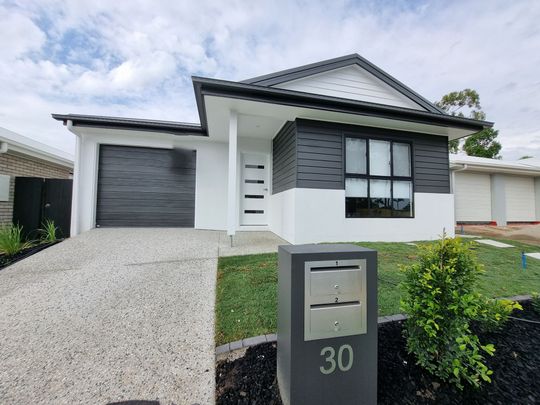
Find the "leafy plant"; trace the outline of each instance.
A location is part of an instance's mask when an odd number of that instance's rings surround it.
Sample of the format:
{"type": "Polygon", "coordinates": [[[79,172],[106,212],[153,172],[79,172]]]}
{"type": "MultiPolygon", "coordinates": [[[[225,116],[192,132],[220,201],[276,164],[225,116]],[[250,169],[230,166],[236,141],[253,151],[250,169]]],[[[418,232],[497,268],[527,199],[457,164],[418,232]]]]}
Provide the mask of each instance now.
{"type": "Polygon", "coordinates": [[[498,300],[492,299],[484,299],[483,304],[480,308],[476,320],[478,320],[482,329],[489,332],[498,330],[508,321],[509,317],[514,310],[523,310],[522,306],[517,302],[505,299],[498,300]]]}
{"type": "Polygon", "coordinates": [[[533,292],[532,294],[531,303],[533,307],[533,308],[536,312],[540,313],[540,294],[536,292],[533,292]]]}
{"type": "Polygon", "coordinates": [[[40,237],[40,241],[43,243],[51,243],[57,241],[58,238],[56,233],[58,229],[55,225],[53,220],[49,219],[47,219],[43,224],[42,222],[42,227],[39,231],[40,237]]]}
{"type": "Polygon", "coordinates": [[[0,228],[0,253],[5,255],[9,257],[14,255],[18,253],[23,250],[32,246],[31,242],[25,241],[22,235],[22,227],[17,225],[8,225],[0,228]]]}
{"type": "MultiPolygon", "coordinates": [[[[402,268],[405,278],[401,284],[405,294],[400,306],[409,316],[405,324],[405,331],[408,352],[414,354],[418,364],[442,380],[452,382],[461,390],[465,382],[477,387],[484,381],[490,382],[491,370],[484,364],[484,355],[493,355],[495,350],[493,344],[482,344],[477,336],[471,330],[471,322],[481,316],[486,301],[475,289],[479,276],[483,271],[470,249],[470,243],[463,242],[459,239],[449,239],[443,235],[442,239],[434,243],[420,246],[418,262],[402,268]]],[[[489,318],[488,313],[483,313],[484,317],[489,318]]]]}

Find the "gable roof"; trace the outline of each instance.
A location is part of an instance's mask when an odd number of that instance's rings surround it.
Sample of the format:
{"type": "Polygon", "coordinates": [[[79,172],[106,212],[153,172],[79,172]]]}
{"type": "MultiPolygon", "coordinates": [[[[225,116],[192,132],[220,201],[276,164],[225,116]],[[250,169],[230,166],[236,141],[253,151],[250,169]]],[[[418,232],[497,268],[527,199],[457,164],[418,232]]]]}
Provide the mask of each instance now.
{"type": "Polygon", "coordinates": [[[473,133],[494,125],[492,122],[470,119],[439,112],[424,111],[394,106],[315,94],[253,84],[192,76],[198,111],[201,121],[201,127],[206,131],[208,124],[204,96],[212,96],[246,100],[322,110],[392,119],[458,128],[469,130],[473,133]]]}
{"type": "Polygon", "coordinates": [[[356,53],[344,56],[306,65],[244,80],[242,83],[269,87],[332,70],[352,65],[357,65],[410,99],[426,109],[428,111],[447,115],[444,111],[381,69],[356,53]]]}

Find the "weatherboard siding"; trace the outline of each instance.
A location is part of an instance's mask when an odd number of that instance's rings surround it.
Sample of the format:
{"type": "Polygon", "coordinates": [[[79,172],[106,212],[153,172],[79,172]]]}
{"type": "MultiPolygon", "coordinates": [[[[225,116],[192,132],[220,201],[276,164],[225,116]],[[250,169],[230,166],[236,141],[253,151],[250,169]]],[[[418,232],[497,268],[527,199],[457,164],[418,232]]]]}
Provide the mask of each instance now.
{"type": "Polygon", "coordinates": [[[290,121],[285,124],[274,138],[272,146],[272,193],[275,194],[295,187],[297,178],[296,175],[297,162],[296,149],[296,123],[290,121]]]}
{"type": "Polygon", "coordinates": [[[399,131],[298,119],[294,126],[288,122],[273,140],[274,159],[273,180],[273,194],[292,188],[344,189],[344,137],[362,137],[409,142],[412,147],[412,156],[414,191],[422,193],[450,193],[450,181],[447,137],[399,131]]]}
{"type": "Polygon", "coordinates": [[[297,187],[302,188],[333,189],[344,189],[344,182],[343,178],[344,174],[343,141],[342,131],[338,128],[332,126],[323,128],[308,123],[304,121],[299,121],[297,125],[297,177],[297,187]]]}
{"type": "Polygon", "coordinates": [[[375,103],[421,110],[425,110],[413,101],[370,73],[355,65],[340,68],[279,84],[274,86],[278,88],[322,95],[375,103]]]}

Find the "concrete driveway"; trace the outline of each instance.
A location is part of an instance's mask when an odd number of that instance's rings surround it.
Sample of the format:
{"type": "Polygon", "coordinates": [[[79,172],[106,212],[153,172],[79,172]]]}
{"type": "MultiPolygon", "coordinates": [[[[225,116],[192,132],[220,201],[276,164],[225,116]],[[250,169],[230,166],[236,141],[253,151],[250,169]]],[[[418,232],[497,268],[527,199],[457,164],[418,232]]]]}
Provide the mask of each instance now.
{"type": "Polygon", "coordinates": [[[154,404],[205,404],[214,402],[214,310],[215,280],[220,232],[181,229],[97,229],[63,242],[5,269],[0,271],[0,404],[102,404],[134,400],[159,401],[154,404]]]}

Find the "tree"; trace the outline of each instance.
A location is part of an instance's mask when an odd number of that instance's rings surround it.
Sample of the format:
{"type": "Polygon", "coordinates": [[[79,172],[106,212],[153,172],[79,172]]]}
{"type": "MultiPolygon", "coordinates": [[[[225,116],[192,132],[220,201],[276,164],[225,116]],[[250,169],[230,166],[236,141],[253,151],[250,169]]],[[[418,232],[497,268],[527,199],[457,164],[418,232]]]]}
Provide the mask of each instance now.
{"type": "Polygon", "coordinates": [[[499,153],[502,146],[496,139],[498,135],[498,131],[492,128],[488,128],[466,138],[464,143],[463,148],[467,155],[480,157],[500,159],[499,153]]]}
{"type": "MultiPolygon", "coordinates": [[[[474,89],[463,89],[465,90],[452,92],[443,96],[440,101],[434,103],[440,108],[452,115],[462,117],[466,117],[478,120],[485,120],[486,116],[481,107],[479,94],[474,89]]],[[[499,153],[502,147],[496,139],[498,135],[498,131],[491,128],[487,128],[479,132],[468,137],[463,144],[463,149],[469,156],[475,156],[493,158],[500,158],[499,153]]],[[[459,140],[451,140],[449,143],[449,149],[451,153],[457,153],[459,150],[459,140]]]]}

